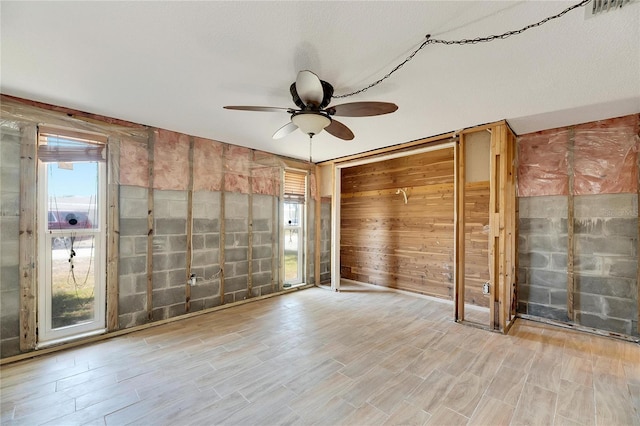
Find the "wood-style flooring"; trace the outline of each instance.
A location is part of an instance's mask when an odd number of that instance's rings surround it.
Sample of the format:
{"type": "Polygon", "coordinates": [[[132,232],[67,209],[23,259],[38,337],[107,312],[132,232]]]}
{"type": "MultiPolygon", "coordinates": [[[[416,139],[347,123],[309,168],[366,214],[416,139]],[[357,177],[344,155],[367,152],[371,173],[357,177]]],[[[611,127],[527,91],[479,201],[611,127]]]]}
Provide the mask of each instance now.
{"type": "Polygon", "coordinates": [[[1,424],[6,425],[125,425],[243,425],[310,424],[333,425],[502,425],[640,425],[640,345],[518,320],[508,337],[452,322],[452,306],[418,297],[344,283],[340,293],[314,288],[239,306],[88,345],[1,367],[1,424]]]}

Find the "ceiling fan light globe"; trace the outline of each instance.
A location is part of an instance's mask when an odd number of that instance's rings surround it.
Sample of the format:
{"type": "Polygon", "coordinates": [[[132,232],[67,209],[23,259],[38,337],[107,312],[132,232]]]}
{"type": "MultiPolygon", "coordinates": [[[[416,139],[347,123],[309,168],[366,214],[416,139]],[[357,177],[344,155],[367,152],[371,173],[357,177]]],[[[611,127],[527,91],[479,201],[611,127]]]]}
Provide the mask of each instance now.
{"type": "Polygon", "coordinates": [[[323,114],[309,113],[295,114],[291,119],[294,124],[298,126],[301,131],[306,134],[315,135],[319,133],[326,127],[331,123],[331,119],[323,114]]]}

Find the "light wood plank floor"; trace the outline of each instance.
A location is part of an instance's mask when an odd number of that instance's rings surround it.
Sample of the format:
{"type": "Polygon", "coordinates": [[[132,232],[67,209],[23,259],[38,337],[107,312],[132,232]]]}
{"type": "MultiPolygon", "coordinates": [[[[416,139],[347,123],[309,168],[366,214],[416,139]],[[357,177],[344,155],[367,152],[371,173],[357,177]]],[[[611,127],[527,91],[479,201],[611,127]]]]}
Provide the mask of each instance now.
{"type": "Polygon", "coordinates": [[[341,293],[315,288],[240,306],[6,366],[1,368],[1,424],[103,425],[274,424],[379,425],[394,424],[565,425],[640,425],[640,346],[633,344],[519,320],[508,337],[453,323],[451,305],[384,290],[345,284],[341,293]]]}

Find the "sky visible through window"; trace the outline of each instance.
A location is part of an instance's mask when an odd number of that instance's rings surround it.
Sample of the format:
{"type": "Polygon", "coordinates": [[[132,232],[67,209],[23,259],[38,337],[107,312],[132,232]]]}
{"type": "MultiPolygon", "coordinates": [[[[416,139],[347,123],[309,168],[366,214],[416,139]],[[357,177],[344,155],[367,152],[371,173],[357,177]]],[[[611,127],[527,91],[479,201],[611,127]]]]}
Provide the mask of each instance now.
{"type": "Polygon", "coordinates": [[[59,163],[49,163],[49,196],[58,198],[75,196],[78,197],[95,197],[97,186],[97,168],[95,162],[75,162],[73,163],[62,163],[65,168],[64,164],[68,164],[72,166],[72,170],[61,168],[59,163]]]}
{"type": "MultiPolygon", "coordinates": [[[[68,163],[59,163],[53,162],[48,164],[48,186],[49,196],[57,198],[70,197],[95,197],[97,193],[97,181],[98,175],[96,162],[92,161],[76,161],[68,163]]],[[[93,144],[67,139],[60,137],[55,137],[49,136],[47,139],[47,145],[56,147],[65,150],[82,149],[93,144]]]]}

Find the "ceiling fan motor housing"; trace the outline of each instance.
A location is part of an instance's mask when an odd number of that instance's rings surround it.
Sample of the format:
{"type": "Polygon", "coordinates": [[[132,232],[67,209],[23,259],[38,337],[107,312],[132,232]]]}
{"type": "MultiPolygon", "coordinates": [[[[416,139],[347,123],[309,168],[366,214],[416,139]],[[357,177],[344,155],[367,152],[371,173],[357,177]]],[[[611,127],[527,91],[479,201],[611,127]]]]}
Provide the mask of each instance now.
{"type": "Polygon", "coordinates": [[[290,87],[290,92],[292,96],[293,101],[299,108],[304,109],[322,109],[329,105],[331,101],[333,95],[334,89],[332,85],[326,81],[320,80],[323,90],[323,98],[320,104],[316,106],[314,105],[306,105],[301,99],[296,89],[296,82],[293,82],[290,87]]]}

